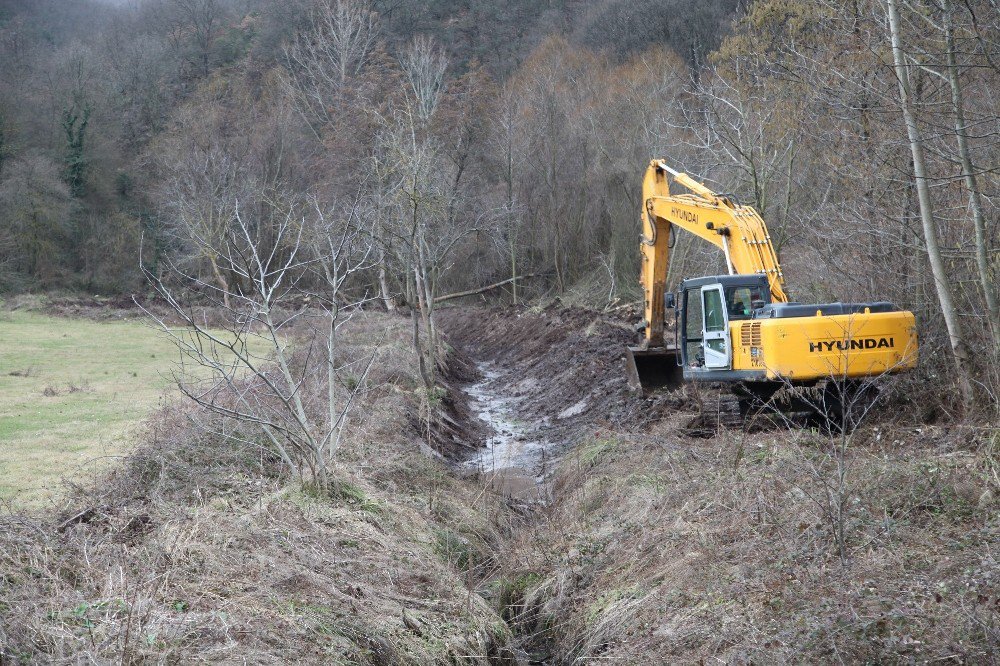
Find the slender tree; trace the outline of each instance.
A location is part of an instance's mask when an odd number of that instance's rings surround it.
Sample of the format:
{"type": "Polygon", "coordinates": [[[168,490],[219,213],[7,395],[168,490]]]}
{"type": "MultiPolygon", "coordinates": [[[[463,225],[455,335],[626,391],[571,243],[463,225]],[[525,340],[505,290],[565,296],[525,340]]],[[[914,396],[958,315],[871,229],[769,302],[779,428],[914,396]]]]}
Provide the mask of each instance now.
{"type": "Polygon", "coordinates": [[[975,230],[976,262],[987,308],[987,315],[996,345],[1000,346],[1000,298],[997,294],[997,286],[990,275],[988,239],[982,196],[976,170],[972,161],[968,138],[968,125],[966,119],[965,103],[961,80],[961,74],[957,59],[954,31],[954,19],[955,9],[951,0],[941,0],[942,19],[947,65],[947,76],[951,93],[951,101],[955,122],[955,137],[961,165],[963,178],[968,194],[975,230]]]}
{"type": "Polygon", "coordinates": [[[945,265],[938,239],[937,224],[935,220],[928,173],[926,165],[924,140],[917,120],[910,78],[910,66],[902,42],[900,17],[895,0],[885,0],[891,40],[893,59],[899,90],[899,106],[905,123],[911,151],[913,170],[925,245],[941,310],[948,332],[953,356],[958,374],[958,381],[964,405],[968,408],[974,404],[974,394],[970,377],[972,373],[970,354],[955,304],[951,284],[951,278],[945,265]]]}

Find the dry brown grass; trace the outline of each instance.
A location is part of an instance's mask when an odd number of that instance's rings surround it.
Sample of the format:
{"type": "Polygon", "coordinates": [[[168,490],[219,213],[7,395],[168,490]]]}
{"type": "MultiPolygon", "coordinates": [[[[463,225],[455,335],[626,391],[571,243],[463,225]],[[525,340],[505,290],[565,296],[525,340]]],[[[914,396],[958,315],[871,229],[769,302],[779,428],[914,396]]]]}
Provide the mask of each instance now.
{"type": "Polygon", "coordinates": [[[61,515],[35,517],[6,512],[0,519],[0,662],[51,663],[169,661],[280,663],[502,663],[511,658],[508,629],[498,615],[467,586],[497,540],[484,499],[472,487],[449,476],[439,462],[420,455],[410,423],[415,379],[403,321],[367,314],[351,329],[352,341],[361,346],[389,327],[389,339],[337,468],[338,488],[333,496],[318,496],[285,478],[277,460],[266,449],[237,446],[191,426],[186,408],[171,408],[150,424],[145,445],[111,473],[80,484],[61,515]]]}
{"type": "Polygon", "coordinates": [[[517,546],[513,576],[534,572],[538,581],[525,590],[521,620],[554,642],[559,664],[601,659],[621,663],[692,662],[707,659],[738,663],[823,662],[912,662],[995,663],[1000,649],[1000,573],[995,546],[1000,542],[998,447],[996,430],[893,429],[870,427],[858,432],[848,455],[847,559],[840,561],[834,527],[823,509],[824,475],[833,470],[823,437],[808,432],[728,433],[721,439],[705,441],[678,438],[676,424],[662,423],[649,434],[610,436],[585,446],[563,463],[552,510],[517,546]]]}
{"type": "MultiPolygon", "coordinates": [[[[337,463],[337,491],[321,497],[285,477],[279,462],[264,448],[246,448],[192,427],[183,408],[163,412],[149,426],[145,445],[110,474],[80,482],[61,514],[33,517],[8,512],[0,516],[0,662],[208,661],[270,663],[514,663],[509,620],[556,663],[799,662],[996,662],[998,649],[1000,444],[995,428],[867,426],[857,431],[848,448],[846,485],[835,503],[845,508],[841,524],[831,518],[829,488],[837,464],[828,440],[807,430],[742,433],[725,430],[718,439],[688,439],[679,435],[690,416],[683,401],[642,401],[592,379],[617,366],[616,328],[593,334],[577,325],[586,318],[557,311],[547,316],[545,340],[537,340],[538,320],[519,319],[519,339],[497,349],[510,376],[560,379],[542,393],[547,412],[557,412],[589,395],[595,408],[552,433],[583,442],[559,467],[552,506],[534,515],[520,514],[475,485],[456,478],[437,457],[420,454],[425,424],[417,419],[420,384],[408,342],[408,322],[373,314],[358,318],[343,342],[356,351],[390,331],[337,463]],[[581,354],[582,379],[537,362],[549,345],[560,351],[554,363],[567,367],[581,354]],[[673,415],[650,425],[651,414],[673,415]]],[[[433,426],[438,445],[463,432],[462,405],[454,402],[433,426]]]]}
{"type": "Polygon", "coordinates": [[[558,448],[564,440],[579,442],[556,473],[552,505],[512,535],[487,594],[552,663],[918,663],[933,662],[996,663],[1000,646],[1000,571],[996,549],[1000,539],[1000,436],[996,428],[970,418],[967,427],[938,414],[949,427],[913,426],[916,410],[898,401],[910,388],[897,386],[894,401],[848,440],[845,457],[838,456],[838,442],[806,428],[775,429],[750,433],[726,429],[706,440],[684,437],[698,401],[679,395],[644,398],[627,393],[621,383],[623,332],[597,313],[552,307],[539,311],[470,311],[449,316],[456,340],[478,358],[495,361],[525,419],[557,414],[584,399],[591,407],[567,428],[542,427],[558,448]],[[538,389],[516,393],[519,381],[538,389]]]}

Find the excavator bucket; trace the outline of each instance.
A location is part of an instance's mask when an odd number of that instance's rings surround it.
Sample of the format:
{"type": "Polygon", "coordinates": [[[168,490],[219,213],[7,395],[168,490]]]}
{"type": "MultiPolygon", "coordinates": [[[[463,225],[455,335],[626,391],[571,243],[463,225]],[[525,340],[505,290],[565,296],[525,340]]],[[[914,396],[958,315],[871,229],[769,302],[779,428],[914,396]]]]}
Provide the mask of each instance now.
{"type": "Polygon", "coordinates": [[[661,347],[647,348],[628,346],[626,350],[626,375],[629,388],[637,392],[649,393],[659,390],[672,390],[680,387],[683,383],[683,375],[682,368],[678,362],[678,350],[673,347],[661,347]]]}

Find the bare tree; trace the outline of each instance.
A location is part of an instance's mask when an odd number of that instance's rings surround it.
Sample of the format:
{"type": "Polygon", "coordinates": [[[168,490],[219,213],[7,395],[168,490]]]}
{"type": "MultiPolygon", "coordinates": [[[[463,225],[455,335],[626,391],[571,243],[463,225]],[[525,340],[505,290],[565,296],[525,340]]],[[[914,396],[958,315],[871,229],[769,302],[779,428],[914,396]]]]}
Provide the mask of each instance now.
{"type": "MultiPolygon", "coordinates": [[[[338,152],[341,160],[351,153],[340,144],[332,152],[328,138],[335,133],[339,139],[349,135],[356,144],[356,157],[362,164],[371,150],[366,115],[373,115],[380,102],[370,102],[369,97],[380,97],[369,89],[375,79],[384,78],[384,71],[368,76],[377,67],[370,67],[377,52],[377,41],[381,30],[378,15],[364,0],[314,0],[308,13],[309,22],[305,29],[296,33],[283,48],[285,70],[281,78],[296,110],[312,130],[317,147],[322,147],[325,153],[338,152]]],[[[395,311],[396,304],[387,269],[387,258],[392,253],[387,233],[376,232],[377,277],[382,303],[388,311],[395,311]]],[[[375,209],[380,208],[376,191],[375,209]]]]}
{"type": "Polygon", "coordinates": [[[106,77],[108,105],[120,118],[121,134],[126,143],[133,145],[138,144],[147,133],[159,128],[167,105],[167,92],[164,85],[167,78],[167,49],[162,39],[151,35],[132,35],[127,26],[117,24],[110,27],[105,39],[102,67],[106,77]]]}
{"type": "Polygon", "coordinates": [[[504,192],[503,211],[498,232],[495,236],[499,241],[498,250],[508,255],[513,304],[518,305],[518,288],[517,277],[520,254],[519,239],[521,211],[515,188],[518,178],[518,171],[523,160],[523,148],[519,139],[520,134],[518,101],[509,83],[500,94],[497,117],[492,126],[491,151],[500,158],[500,176],[504,192]]]}
{"type": "MultiPolygon", "coordinates": [[[[311,240],[325,289],[313,291],[316,304],[325,314],[324,326],[328,329],[325,338],[328,425],[336,432],[327,447],[331,456],[336,454],[347,422],[349,409],[357,390],[347,390],[342,399],[338,391],[339,373],[356,365],[355,361],[342,361],[339,357],[338,333],[372,298],[366,293],[356,299],[346,296],[345,291],[354,276],[381,264],[377,241],[371,234],[371,225],[363,224],[359,198],[345,211],[325,210],[314,197],[311,202],[315,221],[311,229],[311,240]]],[[[370,364],[370,359],[361,376],[362,382],[370,364]]]]}
{"type": "Polygon", "coordinates": [[[444,77],[448,64],[448,58],[431,37],[417,36],[409,45],[401,57],[401,64],[409,86],[411,111],[422,124],[428,123],[436,111],[444,89],[444,77]]]}
{"type": "Polygon", "coordinates": [[[60,177],[58,166],[46,157],[39,155],[27,155],[11,161],[5,179],[0,182],[0,216],[5,221],[0,227],[0,250],[8,249],[14,267],[45,283],[57,272],[60,259],[60,241],[70,233],[69,220],[73,211],[73,203],[69,189],[60,177]]]}
{"type": "Polygon", "coordinates": [[[786,237],[794,183],[792,176],[798,138],[802,125],[795,120],[795,106],[773,95],[767,90],[744,90],[718,70],[703,71],[693,90],[697,104],[680,106],[685,111],[684,124],[674,128],[678,134],[691,137],[688,147],[708,178],[716,174],[731,181],[723,183],[725,191],[744,192],[750,196],[752,205],[767,219],[775,241],[776,248],[780,249],[786,237]]]}
{"type": "Polygon", "coordinates": [[[388,205],[392,220],[385,230],[396,237],[403,252],[403,264],[408,300],[418,308],[411,313],[413,320],[413,344],[418,357],[421,376],[428,394],[433,391],[438,341],[433,318],[435,282],[433,272],[436,265],[430,246],[431,240],[439,242],[449,237],[449,232],[441,222],[447,217],[448,191],[443,174],[447,171],[440,157],[440,148],[427,129],[443,91],[443,77],[448,61],[431,39],[419,38],[413,41],[400,59],[409,84],[404,106],[391,117],[380,119],[383,129],[373,163],[384,203],[388,205]],[[435,235],[431,228],[445,233],[435,235]]]}
{"type": "Polygon", "coordinates": [[[219,254],[236,218],[235,204],[241,192],[237,191],[249,181],[243,162],[219,145],[212,145],[204,149],[176,155],[171,159],[165,156],[166,179],[161,186],[164,212],[171,220],[170,228],[179,245],[187,250],[189,261],[203,261],[207,262],[225,307],[230,307],[231,277],[226,273],[225,258],[219,254]]]}
{"type": "Polygon", "coordinates": [[[267,229],[233,202],[232,223],[223,236],[203,239],[225,270],[239,276],[243,288],[223,294],[224,288],[204,283],[174,263],[166,281],[146,270],[146,277],[182,324],[179,328],[161,315],[145,310],[160,329],[176,343],[183,360],[176,377],[182,392],[215,418],[198,423],[227,438],[245,445],[262,445],[276,453],[292,474],[324,491],[334,483],[330,465],[348,427],[353,401],[363,387],[379,346],[357,358],[345,358],[337,335],[365,300],[346,297],[344,285],[354,275],[371,267],[372,237],[359,221],[354,207],[341,217],[314,204],[312,216],[301,215],[291,206],[273,228],[267,229]],[[211,324],[197,313],[192,296],[208,294],[218,320],[211,324]],[[309,289],[315,274],[323,275],[324,290],[309,289]],[[296,298],[317,303],[315,307],[294,304],[296,298]]]}
{"type": "Polygon", "coordinates": [[[988,251],[989,240],[987,232],[981,192],[976,171],[972,161],[968,138],[968,124],[966,120],[965,104],[954,34],[954,19],[955,9],[951,0],[940,0],[942,12],[942,30],[944,34],[947,65],[947,78],[950,86],[952,107],[955,118],[955,136],[962,170],[962,174],[968,193],[975,231],[976,255],[977,268],[984,293],[988,317],[996,345],[1000,346],[1000,299],[997,294],[997,288],[990,274],[988,251]]]}
{"type": "Polygon", "coordinates": [[[365,3],[358,0],[317,0],[311,9],[308,29],[295,35],[291,42],[283,48],[288,75],[286,83],[296,102],[296,107],[317,133],[321,127],[333,122],[342,93],[352,78],[359,76],[369,62],[379,33],[378,15],[365,3]]]}
{"type": "Polygon", "coordinates": [[[169,37],[175,48],[181,51],[185,58],[201,77],[206,77],[210,72],[213,50],[226,14],[224,5],[218,0],[170,0],[165,7],[165,19],[169,28],[169,37]]]}
{"type": "Polygon", "coordinates": [[[917,121],[910,79],[910,67],[902,41],[899,12],[895,0],[886,0],[886,4],[894,64],[899,90],[899,105],[906,127],[911,151],[914,175],[925,245],[941,310],[948,332],[958,374],[959,384],[964,405],[968,408],[974,403],[974,394],[970,378],[972,371],[970,354],[952,294],[951,282],[938,241],[938,234],[930,192],[929,178],[924,155],[924,140],[917,121]]]}

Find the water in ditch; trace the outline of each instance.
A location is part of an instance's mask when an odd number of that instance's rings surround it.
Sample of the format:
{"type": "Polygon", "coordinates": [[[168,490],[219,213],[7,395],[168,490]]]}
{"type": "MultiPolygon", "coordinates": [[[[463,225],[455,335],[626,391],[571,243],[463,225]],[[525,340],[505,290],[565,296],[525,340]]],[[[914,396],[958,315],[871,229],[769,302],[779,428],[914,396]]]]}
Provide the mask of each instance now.
{"type": "Polygon", "coordinates": [[[487,436],[481,449],[463,465],[471,471],[476,471],[489,480],[491,485],[505,494],[526,501],[545,501],[548,496],[547,478],[552,470],[553,461],[551,457],[549,443],[544,436],[545,420],[529,422],[518,418],[516,398],[509,394],[509,385],[501,382],[501,373],[489,363],[476,363],[481,379],[464,387],[474,414],[486,427],[487,436]]]}

